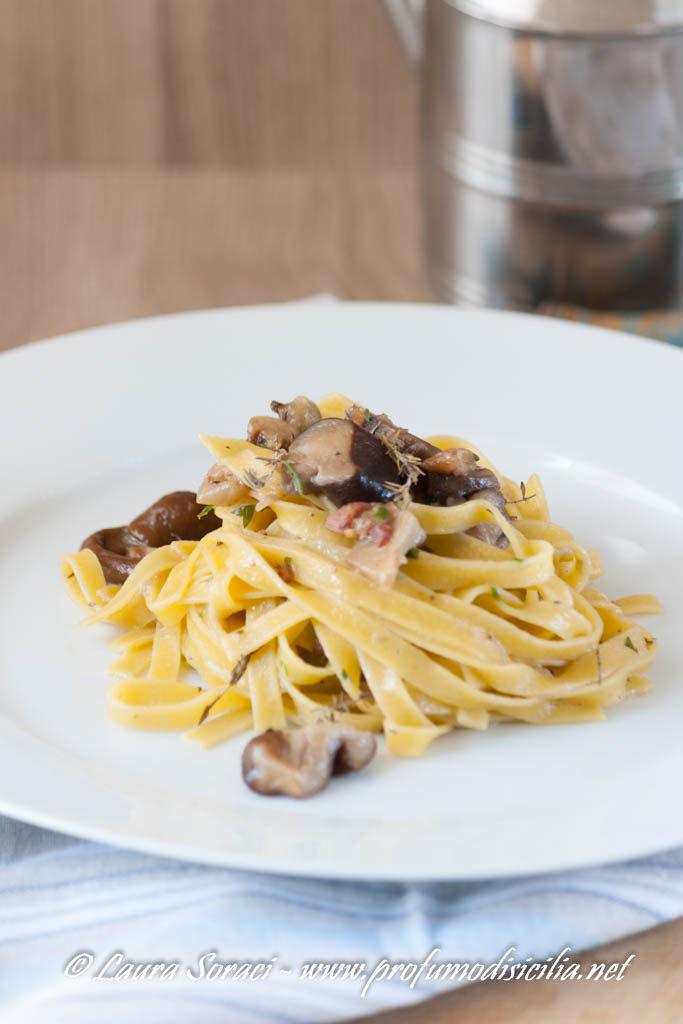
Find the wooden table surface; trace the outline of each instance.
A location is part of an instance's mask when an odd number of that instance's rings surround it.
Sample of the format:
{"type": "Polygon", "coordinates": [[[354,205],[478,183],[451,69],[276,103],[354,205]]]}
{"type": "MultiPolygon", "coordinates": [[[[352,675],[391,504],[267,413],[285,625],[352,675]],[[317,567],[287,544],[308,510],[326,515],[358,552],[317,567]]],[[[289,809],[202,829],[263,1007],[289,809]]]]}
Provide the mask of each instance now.
{"type": "Polygon", "coordinates": [[[431,299],[420,265],[416,179],[417,84],[378,0],[9,0],[0,0],[0,276],[4,295],[0,348],[107,321],[186,309],[284,300],[326,290],[349,299],[431,299]]]}
{"type": "MultiPolygon", "coordinates": [[[[378,0],[39,0],[0,0],[0,287],[3,293],[0,348],[108,321],[193,308],[283,300],[324,291],[349,299],[434,301],[424,277],[420,253],[417,178],[417,81],[378,0]]],[[[676,922],[594,953],[593,959],[621,960],[635,950],[636,957],[621,983],[482,983],[381,1019],[397,1024],[592,1022],[683,1022],[683,977],[678,961],[683,948],[683,922],[676,922]]]]}

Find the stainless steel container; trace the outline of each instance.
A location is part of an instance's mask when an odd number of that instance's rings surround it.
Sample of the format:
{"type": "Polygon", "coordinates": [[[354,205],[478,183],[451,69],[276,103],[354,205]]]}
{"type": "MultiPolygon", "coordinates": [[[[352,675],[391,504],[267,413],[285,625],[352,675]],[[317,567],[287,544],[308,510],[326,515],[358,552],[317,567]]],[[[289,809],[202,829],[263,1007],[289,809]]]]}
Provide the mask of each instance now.
{"type": "Polygon", "coordinates": [[[427,0],[424,24],[423,91],[423,186],[425,247],[430,280],[441,298],[463,303],[533,310],[546,300],[576,304],[595,309],[630,310],[683,307],[683,1],[662,0],[427,0]]]}

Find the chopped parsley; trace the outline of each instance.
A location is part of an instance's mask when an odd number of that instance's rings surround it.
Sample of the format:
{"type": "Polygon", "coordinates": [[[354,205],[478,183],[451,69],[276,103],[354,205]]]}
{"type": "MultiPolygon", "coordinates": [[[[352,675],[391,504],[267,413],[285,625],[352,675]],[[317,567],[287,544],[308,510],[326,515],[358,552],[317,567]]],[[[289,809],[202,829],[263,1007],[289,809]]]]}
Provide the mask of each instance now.
{"type": "Polygon", "coordinates": [[[417,559],[419,556],[419,549],[416,547],[411,547],[406,553],[406,557],[412,559],[417,559]]]}
{"type": "Polygon", "coordinates": [[[495,586],[491,585],[491,593],[494,598],[498,600],[499,600],[501,596],[498,590],[495,586]]]}
{"type": "Polygon", "coordinates": [[[283,560],[285,564],[290,565],[292,564],[292,558],[289,556],[285,556],[283,560]]]}
{"type": "Polygon", "coordinates": [[[290,473],[296,490],[299,495],[303,495],[303,488],[300,476],[293,467],[290,461],[285,461],[284,465],[290,473]]]}
{"type": "Polygon", "coordinates": [[[212,512],[214,512],[216,507],[215,505],[205,505],[201,512],[197,516],[198,519],[200,519],[212,512]]]}
{"type": "Polygon", "coordinates": [[[373,513],[373,517],[378,519],[385,520],[388,518],[388,511],[385,504],[380,504],[375,507],[373,513]]]}
{"type": "Polygon", "coordinates": [[[517,557],[514,557],[514,561],[521,563],[525,560],[517,557]]]}
{"type": "Polygon", "coordinates": [[[342,668],[341,673],[342,678],[345,679],[349,679],[349,673],[345,670],[347,669],[342,668]]]}
{"type": "Polygon", "coordinates": [[[232,514],[239,516],[242,520],[244,528],[248,527],[253,517],[255,510],[255,504],[246,504],[234,509],[232,514]]]}
{"type": "Polygon", "coordinates": [[[371,415],[369,409],[365,407],[364,418],[364,422],[367,424],[370,420],[371,415]]]}
{"type": "Polygon", "coordinates": [[[637,653],[637,650],[632,641],[629,635],[626,639],[625,642],[625,646],[629,648],[633,651],[637,653]]]}

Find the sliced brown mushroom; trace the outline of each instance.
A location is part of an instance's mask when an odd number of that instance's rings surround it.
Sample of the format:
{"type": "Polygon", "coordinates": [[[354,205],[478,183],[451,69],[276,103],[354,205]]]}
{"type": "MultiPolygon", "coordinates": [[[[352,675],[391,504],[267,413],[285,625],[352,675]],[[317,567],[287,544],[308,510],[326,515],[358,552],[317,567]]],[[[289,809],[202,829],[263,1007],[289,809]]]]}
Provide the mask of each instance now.
{"type": "Polygon", "coordinates": [[[423,460],[434,454],[440,452],[438,448],[429,442],[396,425],[384,414],[377,415],[359,406],[353,406],[348,410],[347,415],[354,423],[375,436],[379,437],[389,449],[423,460]]]}
{"type": "Polygon", "coordinates": [[[197,500],[205,504],[222,505],[229,505],[246,498],[249,494],[249,488],[232,472],[225,466],[220,463],[215,463],[207,472],[202,481],[197,492],[197,500]]]}
{"type": "Polygon", "coordinates": [[[247,439],[253,444],[265,447],[271,450],[287,449],[297,434],[294,429],[289,423],[277,418],[268,416],[254,416],[249,421],[247,431],[247,439]]]}
{"type": "Polygon", "coordinates": [[[472,494],[472,499],[483,500],[488,502],[498,509],[503,515],[507,516],[506,507],[506,500],[499,487],[492,487],[480,490],[472,494]]]}
{"type": "Polygon", "coordinates": [[[479,458],[474,452],[465,448],[451,448],[443,450],[439,449],[422,462],[422,469],[428,472],[435,472],[441,474],[464,475],[476,469],[479,458]]]}
{"type": "Polygon", "coordinates": [[[467,499],[478,496],[478,492],[485,490],[497,489],[499,485],[497,478],[490,470],[483,468],[475,468],[465,473],[457,474],[434,472],[429,472],[425,480],[426,496],[428,503],[446,505],[456,503],[450,499],[467,499]]]}
{"type": "Polygon", "coordinates": [[[270,405],[272,411],[282,420],[291,426],[297,435],[321,419],[320,410],[314,402],[305,396],[298,396],[289,403],[281,403],[273,400],[270,405]]]}
{"type": "MultiPolygon", "coordinates": [[[[360,406],[352,406],[347,412],[347,418],[357,426],[381,440],[404,478],[412,500],[423,503],[453,506],[478,497],[490,501],[506,516],[505,500],[500,490],[500,483],[492,471],[478,465],[479,457],[467,448],[455,448],[442,450],[423,439],[396,425],[385,415],[376,415],[360,406]]],[[[479,524],[467,532],[487,543],[505,547],[508,543],[505,533],[495,524],[479,524]]]]}
{"type": "Polygon", "coordinates": [[[175,540],[199,540],[209,532],[221,526],[221,520],[210,510],[205,513],[202,505],[197,503],[194,492],[180,491],[165,495],[132,521],[129,525],[96,531],[83,541],[81,549],[90,549],[95,553],[102,568],[106,581],[113,583],[123,583],[141,559],[153,549],[171,543],[175,540]]]}
{"type": "Polygon", "coordinates": [[[319,421],[301,433],[292,443],[282,470],[285,485],[290,493],[322,493],[338,506],[355,501],[390,501],[394,493],[388,484],[399,484],[397,468],[387,454],[381,441],[355,424],[349,419],[327,418],[319,421]]]}
{"type": "Polygon", "coordinates": [[[120,584],[124,582],[144,555],[154,549],[145,545],[141,545],[129,536],[127,527],[121,526],[97,531],[83,541],[81,549],[89,549],[95,554],[102,568],[106,581],[112,583],[120,584]]]}
{"type": "MultiPolygon", "coordinates": [[[[504,548],[510,544],[503,530],[494,522],[480,523],[469,529],[466,533],[486,543],[504,548]]],[[[507,518],[506,503],[505,497],[498,488],[486,488],[474,494],[470,498],[487,501],[495,507],[507,518]]]]}
{"type": "Polygon", "coordinates": [[[488,544],[502,548],[508,547],[509,543],[508,539],[502,529],[495,523],[479,523],[465,532],[469,535],[488,544]]]}
{"type": "Polygon", "coordinates": [[[221,526],[221,520],[210,510],[205,514],[203,505],[196,502],[196,493],[189,491],[177,491],[165,495],[129,523],[128,532],[131,536],[152,547],[160,547],[171,543],[176,540],[199,540],[209,532],[221,526]]]}
{"type": "Polygon", "coordinates": [[[330,721],[321,721],[309,726],[279,730],[270,729],[250,741],[244,749],[242,757],[242,775],[245,782],[252,790],[264,795],[286,795],[301,798],[313,795],[325,787],[331,776],[359,770],[371,761],[376,751],[376,741],[373,734],[361,731],[330,721]]]}

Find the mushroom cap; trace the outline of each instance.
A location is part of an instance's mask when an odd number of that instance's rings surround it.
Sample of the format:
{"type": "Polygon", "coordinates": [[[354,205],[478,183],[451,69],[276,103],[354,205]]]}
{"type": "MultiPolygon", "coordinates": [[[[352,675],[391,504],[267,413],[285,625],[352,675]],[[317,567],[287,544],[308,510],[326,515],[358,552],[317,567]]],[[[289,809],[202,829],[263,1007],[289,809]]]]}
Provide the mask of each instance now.
{"type": "Polygon", "coordinates": [[[242,754],[242,777],[250,788],[263,795],[287,795],[299,798],[310,796],[324,788],[333,774],[344,774],[363,768],[374,756],[377,744],[374,735],[327,720],[303,727],[278,730],[270,729],[250,740],[242,754]]]}
{"type": "Polygon", "coordinates": [[[94,532],[83,541],[81,549],[91,549],[98,558],[107,582],[119,584],[124,582],[141,559],[151,550],[171,543],[175,540],[199,540],[208,533],[222,525],[220,520],[211,509],[199,519],[204,507],[197,503],[194,492],[178,491],[165,495],[137,517],[127,526],[108,528],[94,532]]]}
{"type": "Polygon", "coordinates": [[[81,545],[81,550],[87,549],[93,551],[99,562],[107,582],[122,585],[146,552],[145,545],[135,544],[135,538],[130,537],[127,526],[120,526],[97,531],[87,537],[81,545]]]}
{"type": "MultiPolygon", "coordinates": [[[[399,484],[397,468],[380,440],[348,419],[325,418],[307,428],[291,443],[288,454],[288,463],[300,479],[304,492],[325,494],[337,507],[355,501],[390,501],[395,494],[387,484],[399,484]]],[[[294,483],[287,464],[283,465],[283,476],[291,488],[294,483]]]]}
{"type": "Polygon", "coordinates": [[[270,406],[272,411],[276,413],[279,418],[289,424],[297,435],[321,419],[320,411],[316,403],[305,396],[299,395],[286,404],[276,401],[271,401],[270,406]]]}
{"type": "Polygon", "coordinates": [[[179,539],[188,540],[200,540],[208,533],[222,525],[220,519],[211,511],[199,518],[204,506],[197,503],[195,493],[190,491],[177,491],[165,495],[130,522],[128,531],[131,536],[152,547],[160,547],[179,539]]]}
{"type": "Polygon", "coordinates": [[[244,483],[230,470],[220,463],[215,463],[206,473],[199,486],[197,493],[197,501],[206,504],[212,504],[216,506],[232,504],[245,498],[249,495],[249,487],[244,483]]]}

